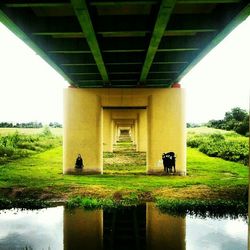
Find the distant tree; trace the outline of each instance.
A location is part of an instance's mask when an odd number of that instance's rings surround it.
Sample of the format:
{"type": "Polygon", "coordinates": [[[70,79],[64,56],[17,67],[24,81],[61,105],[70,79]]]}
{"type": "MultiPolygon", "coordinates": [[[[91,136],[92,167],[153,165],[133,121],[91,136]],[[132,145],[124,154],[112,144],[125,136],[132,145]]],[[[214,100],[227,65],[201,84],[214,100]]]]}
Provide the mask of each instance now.
{"type": "Polygon", "coordinates": [[[62,128],[62,125],[60,123],[56,122],[50,122],[49,125],[49,127],[56,128],[62,128]]]}
{"type": "Polygon", "coordinates": [[[13,123],[3,122],[1,122],[0,125],[1,128],[12,128],[13,127],[13,123]]]}
{"type": "Polygon", "coordinates": [[[1,122],[0,125],[0,127],[5,128],[39,128],[43,127],[42,123],[40,122],[34,122],[20,123],[16,123],[16,124],[5,122],[1,122]]]}
{"type": "Polygon", "coordinates": [[[211,127],[219,129],[223,129],[224,121],[225,120],[210,120],[207,124],[208,127],[211,127]]]}
{"type": "Polygon", "coordinates": [[[242,135],[248,135],[249,133],[249,115],[247,111],[242,109],[238,107],[234,107],[236,108],[232,108],[231,111],[226,112],[223,120],[210,120],[207,124],[208,127],[210,127],[228,130],[232,130],[242,135]]]}
{"type": "Polygon", "coordinates": [[[225,113],[225,115],[224,119],[226,122],[232,120],[238,121],[242,121],[248,116],[248,112],[247,111],[242,109],[238,107],[234,108],[232,108],[231,111],[225,113]]]}
{"type": "Polygon", "coordinates": [[[187,122],[186,127],[189,128],[201,127],[201,124],[195,123],[188,123],[187,122]]]}

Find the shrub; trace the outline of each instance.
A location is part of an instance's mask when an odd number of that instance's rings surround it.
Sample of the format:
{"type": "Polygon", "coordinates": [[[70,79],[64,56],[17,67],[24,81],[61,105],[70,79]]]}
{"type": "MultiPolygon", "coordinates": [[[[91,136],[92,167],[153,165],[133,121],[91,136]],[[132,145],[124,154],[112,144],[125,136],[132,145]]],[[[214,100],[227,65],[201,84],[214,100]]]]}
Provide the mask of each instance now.
{"type": "Polygon", "coordinates": [[[226,160],[237,162],[239,162],[245,165],[248,165],[248,158],[249,150],[248,141],[243,137],[234,133],[229,133],[224,135],[220,133],[215,133],[213,134],[193,134],[188,136],[187,145],[194,148],[198,148],[202,152],[209,156],[214,157],[219,157],[226,160]]]}
{"type": "Polygon", "coordinates": [[[47,126],[45,126],[41,134],[42,135],[47,137],[51,137],[52,135],[52,133],[49,127],[47,126]]]}
{"type": "Polygon", "coordinates": [[[0,136],[0,163],[2,164],[10,160],[26,157],[34,153],[42,152],[57,146],[61,145],[61,137],[53,136],[50,130],[49,129],[45,129],[41,135],[27,135],[19,134],[17,131],[16,133],[4,136],[0,136]]]}
{"type": "Polygon", "coordinates": [[[213,134],[209,135],[209,139],[210,139],[214,141],[218,141],[225,140],[225,138],[222,134],[218,133],[213,134]]]}
{"type": "Polygon", "coordinates": [[[13,155],[14,151],[14,148],[8,147],[6,147],[2,145],[0,145],[0,156],[4,157],[2,156],[7,157],[13,155]]]}
{"type": "Polygon", "coordinates": [[[187,142],[187,146],[194,148],[198,148],[202,143],[204,143],[205,138],[204,138],[201,136],[194,136],[190,138],[188,138],[187,142]]]}

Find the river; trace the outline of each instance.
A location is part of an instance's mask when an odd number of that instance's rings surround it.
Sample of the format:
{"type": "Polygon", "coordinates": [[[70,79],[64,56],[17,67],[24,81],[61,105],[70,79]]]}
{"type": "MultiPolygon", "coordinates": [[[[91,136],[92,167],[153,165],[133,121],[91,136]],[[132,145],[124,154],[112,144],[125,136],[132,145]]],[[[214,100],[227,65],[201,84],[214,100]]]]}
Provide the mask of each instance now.
{"type": "Polygon", "coordinates": [[[14,249],[54,250],[103,249],[130,249],[146,249],[150,250],[167,249],[180,250],[184,249],[191,250],[199,250],[203,249],[216,250],[247,250],[247,244],[248,228],[246,219],[240,217],[236,218],[213,218],[209,217],[203,218],[187,215],[183,217],[173,216],[165,213],[161,213],[151,202],[136,208],[119,209],[103,211],[99,210],[90,211],[82,209],[77,209],[69,210],[61,206],[37,210],[23,210],[19,209],[3,210],[0,211],[0,250],[14,249]]]}

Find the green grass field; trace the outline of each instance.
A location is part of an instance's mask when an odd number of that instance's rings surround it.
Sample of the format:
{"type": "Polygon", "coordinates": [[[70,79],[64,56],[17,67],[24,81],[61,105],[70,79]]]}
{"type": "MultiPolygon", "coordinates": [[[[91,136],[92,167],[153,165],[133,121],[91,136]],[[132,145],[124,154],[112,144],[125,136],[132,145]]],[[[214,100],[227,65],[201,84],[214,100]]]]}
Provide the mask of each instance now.
{"type": "Polygon", "coordinates": [[[62,145],[62,136],[58,136],[58,130],[51,131],[48,127],[45,127],[41,129],[0,129],[0,136],[0,164],[4,164],[8,162],[27,157],[62,145]]]}
{"type": "Polygon", "coordinates": [[[126,144],[118,146],[123,149],[112,153],[104,153],[104,175],[98,175],[82,176],[62,175],[62,147],[60,146],[41,153],[38,153],[25,158],[9,162],[0,166],[0,194],[2,197],[17,198],[25,198],[66,200],[72,197],[79,196],[101,198],[115,198],[122,199],[135,197],[141,201],[150,201],[161,198],[191,199],[214,200],[218,199],[233,200],[244,200],[246,193],[248,182],[248,167],[238,163],[226,161],[221,159],[207,156],[194,148],[188,148],[187,169],[187,176],[151,176],[145,174],[146,169],[145,162],[145,153],[138,153],[131,150],[126,150],[126,144]]]}
{"type": "MultiPolygon", "coordinates": [[[[21,134],[28,135],[41,134],[44,128],[0,128],[0,136],[6,135],[13,134],[16,132],[20,133],[21,134]]],[[[51,131],[53,135],[60,136],[62,136],[62,128],[50,128],[51,131]]]]}
{"type": "Polygon", "coordinates": [[[247,137],[240,135],[233,131],[228,131],[220,129],[217,129],[205,127],[199,127],[195,128],[187,128],[187,137],[191,137],[195,135],[208,136],[206,135],[217,134],[222,134],[227,140],[236,141],[242,141],[247,142],[249,141],[249,137],[247,137]]]}
{"type": "Polygon", "coordinates": [[[189,147],[196,148],[201,152],[213,157],[218,157],[230,161],[241,163],[247,166],[249,159],[249,138],[238,134],[232,131],[225,131],[217,129],[208,128],[204,128],[194,128],[188,129],[187,138],[187,144],[189,147]]]}

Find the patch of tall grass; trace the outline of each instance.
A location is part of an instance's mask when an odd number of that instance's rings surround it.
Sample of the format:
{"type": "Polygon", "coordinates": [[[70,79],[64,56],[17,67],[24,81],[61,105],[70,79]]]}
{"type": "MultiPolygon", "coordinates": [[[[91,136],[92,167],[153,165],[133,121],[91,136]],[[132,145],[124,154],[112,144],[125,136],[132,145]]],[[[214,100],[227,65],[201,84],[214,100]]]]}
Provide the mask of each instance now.
{"type": "Polygon", "coordinates": [[[209,156],[214,157],[218,157],[229,161],[238,162],[248,166],[249,143],[247,138],[239,135],[234,132],[222,133],[219,131],[217,132],[215,128],[213,133],[198,133],[194,133],[192,130],[192,133],[188,133],[187,146],[194,148],[198,148],[200,152],[204,153],[209,156]]]}
{"type": "Polygon", "coordinates": [[[21,134],[17,131],[14,133],[6,135],[0,135],[0,165],[9,161],[21,158],[26,157],[35,153],[42,152],[55,147],[61,145],[62,141],[61,137],[55,136],[50,132],[49,128],[45,127],[43,131],[39,134],[29,135],[21,134]]]}
{"type": "Polygon", "coordinates": [[[139,203],[138,197],[134,195],[126,197],[122,197],[121,199],[108,198],[110,197],[103,198],[83,197],[79,196],[73,197],[69,199],[66,203],[66,207],[71,209],[72,208],[76,208],[78,207],[87,209],[91,210],[92,209],[109,209],[116,208],[133,206],[137,206],[139,203]]]}

